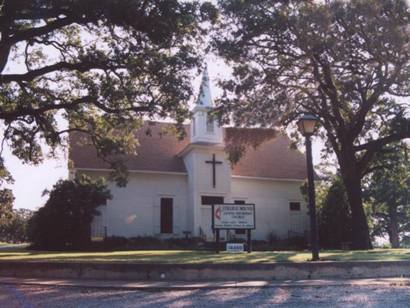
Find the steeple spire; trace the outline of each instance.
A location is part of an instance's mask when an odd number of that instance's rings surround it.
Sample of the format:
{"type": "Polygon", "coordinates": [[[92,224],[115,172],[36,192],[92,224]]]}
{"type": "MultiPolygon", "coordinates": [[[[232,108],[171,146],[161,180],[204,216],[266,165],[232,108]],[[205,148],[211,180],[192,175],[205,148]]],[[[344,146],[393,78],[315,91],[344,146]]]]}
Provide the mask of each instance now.
{"type": "Polygon", "coordinates": [[[204,70],[203,72],[200,90],[196,104],[201,106],[208,107],[213,107],[213,103],[211,93],[210,87],[210,83],[207,65],[206,65],[204,70]]]}
{"type": "Polygon", "coordinates": [[[191,133],[191,143],[215,144],[219,144],[223,143],[223,133],[222,128],[212,113],[214,106],[212,99],[210,88],[210,81],[207,67],[206,65],[202,76],[202,80],[199,94],[194,107],[191,111],[192,112],[191,133]]]}

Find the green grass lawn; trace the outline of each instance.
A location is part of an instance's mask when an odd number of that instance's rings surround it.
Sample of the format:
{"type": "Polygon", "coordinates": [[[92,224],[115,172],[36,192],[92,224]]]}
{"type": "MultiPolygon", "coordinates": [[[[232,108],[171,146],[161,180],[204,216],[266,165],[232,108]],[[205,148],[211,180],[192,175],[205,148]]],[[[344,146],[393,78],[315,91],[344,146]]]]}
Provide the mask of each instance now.
{"type": "MultiPolygon", "coordinates": [[[[77,261],[94,262],[117,262],[140,263],[180,263],[189,264],[212,263],[264,263],[287,262],[301,262],[308,261],[312,255],[307,251],[281,251],[263,252],[259,251],[249,254],[245,253],[237,254],[220,253],[219,255],[209,251],[165,250],[122,251],[106,252],[55,252],[35,251],[27,250],[23,247],[0,249],[0,261],[4,260],[13,261],[66,261],[73,262],[77,261]]],[[[410,249],[375,249],[366,251],[344,251],[332,250],[322,251],[320,255],[322,261],[346,261],[369,260],[373,261],[384,260],[410,260],[410,249]]]]}

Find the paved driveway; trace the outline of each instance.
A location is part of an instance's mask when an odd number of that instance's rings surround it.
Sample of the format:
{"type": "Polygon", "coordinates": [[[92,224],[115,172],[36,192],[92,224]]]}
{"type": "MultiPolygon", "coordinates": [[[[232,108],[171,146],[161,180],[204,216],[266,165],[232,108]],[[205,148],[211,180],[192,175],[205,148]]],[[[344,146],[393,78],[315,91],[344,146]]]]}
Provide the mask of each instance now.
{"type": "Polygon", "coordinates": [[[0,306],[9,308],[18,307],[30,308],[35,307],[107,307],[111,308],[118,307],[257,307],[279,306],[284,307],[400,307],[410,307],[410,286],[351,286],[287,287],[253,288],[204,289],[172,291],[147,291],[69,287],[0,284],[0,306]]]}

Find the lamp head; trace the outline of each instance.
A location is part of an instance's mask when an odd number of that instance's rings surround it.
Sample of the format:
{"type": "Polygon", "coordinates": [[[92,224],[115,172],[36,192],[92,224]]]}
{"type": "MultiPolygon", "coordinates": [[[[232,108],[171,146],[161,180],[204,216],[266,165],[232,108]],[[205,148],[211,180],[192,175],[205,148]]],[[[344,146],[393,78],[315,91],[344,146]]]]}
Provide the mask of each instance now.
{"type": "Polygon", "coordinates": [[[311,114],[304,114],[298,121],[297,123],[299,130],[303,136],[309,136],[313,134],[316,128],[317,124],[319,120],[317,117],[311,114]]]}

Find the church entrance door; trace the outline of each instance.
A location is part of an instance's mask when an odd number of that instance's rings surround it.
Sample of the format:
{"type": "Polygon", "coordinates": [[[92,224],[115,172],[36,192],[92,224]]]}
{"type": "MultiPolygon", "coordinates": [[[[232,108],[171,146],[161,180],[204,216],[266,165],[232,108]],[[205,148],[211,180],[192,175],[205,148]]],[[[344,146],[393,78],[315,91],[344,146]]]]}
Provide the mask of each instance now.
{"type": "Polygon", "coordinates": [[[212,208],[209,206],[202,206],[201,209],[201,227],[202,231],[206,238],[206,241],[213,241],[214,237],[212,229],[212,208]]]}
{"type": "Polygon", "coordinates": [[[222,196],[203,196],[205,195],[201,196],[201,209],[200,211],[201,215],[200,226],[202,235],[206,236],[206,241],[213,241],[214,239],[214,234],[212,228],[212,204],[223,204],[224,202],[224,197],[222,196]]]}

